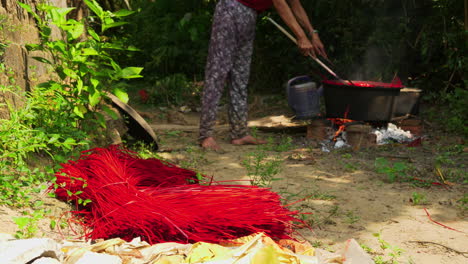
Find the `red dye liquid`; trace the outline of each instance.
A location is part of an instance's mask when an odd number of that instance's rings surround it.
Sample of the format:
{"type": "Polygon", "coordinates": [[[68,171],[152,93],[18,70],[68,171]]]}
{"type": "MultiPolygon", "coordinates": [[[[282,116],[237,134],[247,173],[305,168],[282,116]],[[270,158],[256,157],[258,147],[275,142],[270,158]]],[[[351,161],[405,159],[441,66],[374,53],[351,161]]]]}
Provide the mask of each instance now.
{"type": "Polygon", "coordinates": [[[373,88],[377,87],[382,88],[402,88],[404,87],[400,79],[399,78],[395,78],[391,83],[376,82],[370,81],[350,81],[328,80],[324,80],[323,83],[333,85],[342,85],[360,87],[366,87],[373,88]]]}

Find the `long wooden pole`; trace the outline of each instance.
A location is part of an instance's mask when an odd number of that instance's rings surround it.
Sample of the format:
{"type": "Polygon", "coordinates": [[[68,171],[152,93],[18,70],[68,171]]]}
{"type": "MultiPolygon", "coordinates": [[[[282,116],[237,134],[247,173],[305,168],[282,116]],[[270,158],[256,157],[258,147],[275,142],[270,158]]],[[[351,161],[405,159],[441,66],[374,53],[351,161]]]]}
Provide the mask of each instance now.
{"type": "MultiPolygon", "coordinates": [[[[337,79],[343,81],[343,79],[341,78],[327,66],[320,60],[318,58],[311,55],[308,55],[313,59],[321,66],[337,79]]],[[[292,41],[297,44],[297,40],[287,31],[272,19],[268,17],[266,18],[273,24],[282,32],[292,41]]]]}

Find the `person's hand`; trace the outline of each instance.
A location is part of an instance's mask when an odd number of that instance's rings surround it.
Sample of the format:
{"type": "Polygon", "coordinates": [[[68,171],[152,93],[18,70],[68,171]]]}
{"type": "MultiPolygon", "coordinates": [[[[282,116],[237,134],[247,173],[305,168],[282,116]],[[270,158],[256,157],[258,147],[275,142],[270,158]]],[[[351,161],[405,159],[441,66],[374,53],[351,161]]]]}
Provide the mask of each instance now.
{"type": "Polygon", "coordinates": [[[301,52],[304,56],[308,56],[310,55],[314,57],[314,59],[316,55],[315,54],[314,47],[311,42],[307,37],[301,37],[303,38],[298,38],[297,43],[297,44],[301,52]]]}
{"type": "Polygon", "coordinates": [[[328,59],[328,57],[325,51],[324,46],[321,41],[319,36],[317,33],[313,33],[311,38],[313,47],[315,54],[317,54],[323,57],[328,59]]]}

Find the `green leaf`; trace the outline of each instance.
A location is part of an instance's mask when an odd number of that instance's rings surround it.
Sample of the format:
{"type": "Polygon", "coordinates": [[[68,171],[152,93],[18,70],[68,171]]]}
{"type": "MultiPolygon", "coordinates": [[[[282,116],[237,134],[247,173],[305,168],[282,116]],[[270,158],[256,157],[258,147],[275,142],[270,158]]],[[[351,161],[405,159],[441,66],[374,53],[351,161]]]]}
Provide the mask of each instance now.
{"type": "Polygon", "coordinates": [[[71,40],[77,39],[78,38],[84,33],[84,29],[85,29],[83,24],[79,23],[78,23],[74,25],[66,32],[71,35],[70,36],[71,40]]]}
{"type": "Polygon", "coordinates": [[[94,88],[96,88],[100,83],[101,82],[97,79],[93,78],[91,78],[90,81],[94,88]]]}
{"type": "Polygon", "coordinates": [[[83,88],[83,82],[81,78],[78,78],[77,82],[76,87],[78,91],[78,95],[79,93],[80,95],[83,88]]]}
{"type": "Polygon", "coordinates": [[[98,51],[97,51],[93,48],[85,48],[82,50],[82,54],[85,55],[89,56],[92,55],[99,55],[98,51]]]}
{"type": "Polygon", "coordinates": [[[75,106],[73,110],[74,113],[81,118],[84,118],[84,114],[87,112],[86,108],[82,105],[77,105],[79,106],[75,106]]]}
{"type": "Polygon", "coordinates": [[[52,22],[58,26],[60,27],[65,24],[67,23],[66,15],[74,9],[76,8],[58,8],[54,7],[50,10],[49,14],[51,15],[52,22]]]}
{"type": "Polygon", "coordinates": [[[143,69],[142,67],[127,67],[123,69],[122,68],[121,76],[122,78],[129,79],[134,78],[138,78],[142,77],[140,74],[143,69]]]}
{"type": "Polygon", "coordinates": [[[18,2],[17,1],[18,5],[19,5],[29,13],[32,14],[35,19],[40,23],[42,23],[42,19],[32,10],[31,6],[28,5],[24,3],[18,2]]]}
{"type": "Polygon", "coordinates": [[[89,101],[90,105],[94,107],[96,105],[100,102],[101,96],[101,94],[99,92],[95,91],[95,92],[89,95],[89,101]]]}
{"type": "Polygon", "coordinates": [[[36,201],[35,200],[34,207],[39,207],[43,205],[45,203],[42,201],[38,201],[40,200],[36,201]]]}
{"type": "Polygon", "coordinates": [[[65,145],[75,145],[76,143],[75,139],[71,138],[67,138],[63,143],[65,145]]]}
{"type": "Polygon", "coordinates": [[[115,88],[113,91],[113,94],[119,98],[122,102],[127,103],[128,103],[129,99],[128,94],[124,91],[119,88],[115,88]]]}
{"type": "Polygon", "coordinates": [[[35,57],[37,56],[33,57],[32,58],[40,62],[52,65],[52,63],[48,60],[42,57],[35,57]]]}
{"type": "Polygon", "coordinates": [[[97,41],[100,41],[100,37],[98,35],[92,28],[88,28],[88,34],[92,37],[97,41]]]}
{"type": "Polygon", "coordinates": [[[104,12],[103,10],[95,0],[84,0],[84,1],[89,8],[100,18],[102,19],[104,12]]]}
{"type": "Polygon", "coordinates": [[[19,229],[23,229],[26,228],[26,227],[30,222],[31,221],[29,217],[14,217],[13,220],[18,227],[19,229]]]}
{"type": "Polygon", "coordinates": [[[48,140],[48,144],[52,144],[56,142],[57,142],[57,141],[60,137],[60,135],[58,134],[52,134],[52,137],[48,140]]]}
{"type": "Polygon", "coordinates": [[[117,113],[115,111],[108,107],[109,106],[104,105],[103,108],[103,109],[113,120],[117,120],[119,117],[117,113]]]}
{"type": "Polygon", "coordinates": [[[53,230],[55,229],[56,225],[56,221],[55,220],[51,220],[50,223],[50,229],[53,230]]]}
{"type": "Polygon", "coordinates": [[[107,49],[124,50],[128,50],[120,44],[110,43],[103,43],[102,48],[107,49]]]}
{"type": "Polygon", "coordinates": [[[67,68],[63,69],[63,72],[69,77],[73,79],[77,79],[78,77],[77,73],[71,69],[67,68]]]}
{"type": "Polygon", "coordinates": [[[125,9],[120,9],[122,10],[119,10],[113,13],[116,17],[123,17],[128,16],[135,13],[135,11],[133,11],[125,9]]]}
{"type": "Polygon", "coordinates": [[[103,25],[103,31],[104,31],[110,28],[117,27],[128,24],[128,22],[112,22],[114,23],[104,24],[103,25]]]}
{"type": "Polygon", "coordinates": [[[27,44],[26,47],[27,50],[30,51],[42,50],[42,46],[38,44],[27,44]]]}
{"type": "Polygon", "coordinates": [[[113,60],[111,58],[110,63],[111,65],[114,70],[118,72],[122,71],[121,67],[113,60]]]}
{"type": "Polygon", "coordinates": [[[131,45],[129,46],[128,46],[126,50],[131,51],[140,51],[142,50],[132,45],[131,45]]]}

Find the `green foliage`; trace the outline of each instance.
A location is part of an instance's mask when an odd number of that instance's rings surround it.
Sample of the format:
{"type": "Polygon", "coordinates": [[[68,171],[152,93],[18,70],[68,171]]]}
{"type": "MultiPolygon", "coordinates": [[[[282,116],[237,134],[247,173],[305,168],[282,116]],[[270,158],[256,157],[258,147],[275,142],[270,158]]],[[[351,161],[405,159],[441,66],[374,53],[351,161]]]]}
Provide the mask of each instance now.
{"type": "Polygon", "coordinates": [[[281,171],[282,161],[280,157],[276,156],[271,156],[264,150],[260,148],[253,152],[248,153],[242,161],[242,165],[247,169],[247,174],[251,180],[253,185],[264,187],[270,187],[273,181],[279,180],[279,178],[275,178],[273,177],[281,171]]]}
{"type": "Polygon", "coordinates": [[[30,201],[30,192],[39,190],[37,186],[42,182],[50,180],[53,175],[53,168],[43,164],[40,169],[31,170],[28,162],[32,161],[36,158],[46,159],[45,154],[58,163],[66,161],[64,157],[76,150],[87,145],[86,134],[76,129],[64,120],[60,119],[62,113],[55,113],[51,108],[52,97],[53,93],[43,93],[44,89],[36,89],[30,93],[21,92],[18,87],[13,84],[14,80],[10,79],[11,83],[7,85],[0,85],[1,91],[6,95],[24,97],[23,106],[15,109],[8,100],[5,105],[9,109],[10,119],[0,119],[0,204],[18,207],[27,206],[30,201]]]}
{"type": "Polygon", "coordinates": [[[271,137],[267,138],[267,144],[260,146],[260,147],[266,151],[283,152],[288,151],[294,148],[293,140],[292,137],[283,135],[280,138],[276,143],[275,139],[271,137]]]}
{"type": "Polygon", "coordinates": [[[359,218],[361,217],[357,215],[352,211],[350,210],[345,213],[346,219],[345,218],[346,223],[351,224],[357,223],[361,218],[359,218]]]}
{"type": "Polygon", "coordinates": [[[111,56],[110,50],[134,50],[131,48],[127,48],[115,43],[108,42],[93,29],[88,24],[94,21],[99,22],[101,35],[108,29],[126,24],[122,19],[134,12],[124,10],[112,13],[108,11],[103,11],[95,0],[84,0],[88,7],[95,13],[96,17],[89,17],[87,21],[77,21],[73,19],[67,19],[67,14],[74,8],[62,8],[41,4],[37,6],[38,11],[45,14],[44,19],[28,5],[23,3],[18,4],[34,16],[39,26],[41,34],[41,44],[28,44],[28,50],[33,51],[38,50],[50,54],[52,58],[46,57],[34,57],[39,61],[50,65],[59,78],[58,82],[54,80],[39,84],[38,88],[50,92],[55,99],[51,109],[62,114],[62,119],[66,120],[71,124],[86,130],[95,131],[94,125],[83,125],[82,119],[95,122],[105,128],[104,116],[98,112],[99,108],[110,113],[110,110],[100,104],[103,97],[106,97],[106,92],[112,92],[124,102],[128,102],[128,96],[116,82],[122,79],[128,79],[139,78],[142,68],[134,67],[121,68],[111,56]],[[56,25],[66,40],[51,38],[52,28],[51,24],[56,25]]]}
{"type": "MultiPolygon", "coordinates": [[[[431,1],[420,0],[410,1],[400,1],[386,0],[374,1],[364,0],[348,1],[332,0],[330,1],[303,1],[302,3],[315,28],[319,30],[321,38],[333,63],[332,68],[344,76],[357,79],[390,81],[396,73],[408,87],[418,87],[428,91],[433,91],[438,95],[440,91],[462,99],[466,91],[466,56],[467,52],[466,35],[464,28],[463,0],[431,1]],[[454,92],[457,88],[465,92],[454,92]]],[[[212,17],[216,1],[174,0],[142,1],[132,1],[132,8],[138,12],[130,18],[132,23],[121,35],[135,45],[141,52],[119,57],[122,62],[145,65],[145,73],[148,82],[155,86],[153,93],[156,97],[153,103],[165,103],[180,104],[180,100],[187,99],[179,93],[189,94],[198,92],[194,85],[168,85],[168,79],[179,79],[181,83],[185,80],[189,83],[203,80],[212,17]]],[[[315,62],[302,56],[295,45],[266,20],[262,20],[262,16],[269,16],[284,25],[276,12],[272,9],[259,15],[249,89],[256,91],[284,92],[283,84],[292,77],[305,74],[313,75],[318,81],[322,79],[321,74],[328,75],[315,62]]],[[[453,98],[449,104],[444,103],[448,109],[458,109],[450,127],[467,127],[459,125],[465,118],[457,113],[468,107],[453,106],[463,100],[453,98]]]]}
{"type": "Polygon", "coordinates": [[[378,264],[398,264],[398,258],[400,258],[404,252],[405,251],[397,246],[394,246],[389,243],[382,238],[380,233],[373,233],[374,237],[376,237],[379,243],[381,249],[387,252],[387,257],[385,258],[381,256],[378,256],[374,258],[375,263],[378,264]]]}
{"type": "Polygon", "coordinates": [[[13,220],[17,226],[19,230],[16,232],[15,237],[21,239],[31,238],[35,236],[39,230],[39,221],[43,219],[50,212],[44,209],[38,209],[43,205],[43,201],[36,201],[32,206],[32,212],[23,212],[24,216],[18,217],[14,217],[13,220]]]}
{"type": "Polygon", "coordinates": [[[324,215],[321,215],[316,212],[315,211],[307,221],[312,227],[319,227],[323,225],[333,225],[337,223],[332,219],[338,216],[341,212],[339,205],[335,204],[334,203],[327,211],[324,215]]]}
{"type": "Polygon", "coordinates": [[[202,149],[197,146],[191,145],[186,148],[184,155],[185,153],[185,158],[180,160],[178,163],[181,167],[192,170],[196,170],[201,169],[201,165],[206,164],[208,163],[208,159],[206,157],[206,152],[202,149]]]}
{"type": "MultiPolygon", "coordinates": [[[[128,97],[121,87],[115,84],[118,80],[137,78],[142,68],[133,67],[121,68],[111,57],[109,50],[131,50],[104,40],[100,35],[106,30],[126,24],[120,18],[130,15],[131,11],[108,12],[101,9],[94,0],[85,0],[86,4],[95,12],[98,19],[90,18],[86,21],[67,20],[67,15],[73,8],[60,8],[38,3],[36,12],[27,4],[17,3],[35,18],[40,29],[40,43],[28,45],[30,51],[42,51],[44,56],[35,59],[51,66],[57,77],[36,86],[29,92],[23,92],[16,86],[11,69],[0,63],[0,70],[9,77],[9,83],[0,85],[0,91],[13,97],[24,98],[23,105],[18,107],[7,100],[2,106],[9,109],[10,119],[0,119],[0,203],[12,206],[24,206],[30,203],[29,193],[41,182],[51,180],[54,170],[46,166],[42,166],[42,170],[30,170],[28,162],[32,161],[36,156],[44,158],[45,153],[56,163],[65,162],[67,158],[84,148],[89,146],[90,140],[98,136],[96,126],[105,127],[104,118],[98,111],[110,110],[100,104],[103,97],[111,91],[122,100],[127,101],[128,97]],[[52,38],[52,26],[57,26],[64,39],[52,38]],[[101,28],[100,34],[96,33],[88,24],[97,21],[101,28]]],[[[33,215],[30,221],[23,218],[17,220],[22,227],[23,236],[27,236],[34,230],[34,222],[37,216],[33,215]]],[[[90,201],[82,201],[83,205],[90,201]]]]}
{"type": "Polygon", "coordinates": [[[459,183],[464,184],[468,183],[468,174],[466,170],[466,165],[464,162],[468,154],[464,151],[465,145],[461,144],[456,145],[452,145],[444,146],[438,149],[438,152],[434,159],[434,164],[435,174],[439,176],[444,181],[446,180],[455,183],[459,183]]]}
{"type": "Polygon", "coordinates": [[[407,172],[409,168],[407,164],[402,162],[396,162],[392,164],[386,159],[382,157],[379,157],[375,159],[374,167],[375,165],[376,172],[386,175],[389,182],[393,183],[397,181],[407,177],[407,172]]]}
{"type": "Polygon", "coordinates": [[[419,193],[417,192],[413,192],[412,194],[412,198],[410,200],[413,204],[414,205],[424,205],[428,204],[428,202],[425,194],[419,193]]]}
{"type": "Polygon", "coordinates": [[[462,215],[466,215],[468,212],[468,193],[464,193],[463,197],[457,200],[457,205],[460,210],[461,214],[462,215]]]}
{"type": "MultiPolygon", "coordinates": [[[[428,111],[428,116],[431,121],[435,121],[442,125],[442,129],[446,131],[459,133],[464,136],[468,136],[468,126],[467,122],[468,110],[468,90],[459,86],[450,91],[443,91],[437,92],[437,91],[427,94],[424,98],[429,101],[437,102],[437,105],[432,108],[428,111]]],[[[468,81],[468,80],[465,80],[465,88],[468,81]]]]}
{"type": "Polygon", "coordinates": [[[128,38],[141,52],[136,53],[129,57],[122,56],[123,62],[136,64],[145,66],[144,74],[145,80],[153,86],[149,94],[153,95],[151,103],[158,104],[181,104],[184,100],[188,99],[187,95],[194,93],[198,94],[198,87],[189,83],[203,80],[205,63],[208,47],[211,19],[214,7],[214,1],[176,0],[140,1],[132,1],[132,8],[138,12],[130,18],[131,24],[122,35],[128,38]]]}
{"type": "Polygon", "coordinates": [[[147,90],[150,96],[148,102],[154,105],[180,105],[188,102],[188,98],[193,97],[192,95],[197,89],[192,83],[188,81],[187,77],[183,74],[177,73],[165,77],[161,77],[147,90]]]}

